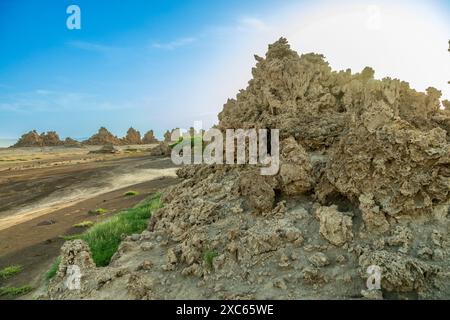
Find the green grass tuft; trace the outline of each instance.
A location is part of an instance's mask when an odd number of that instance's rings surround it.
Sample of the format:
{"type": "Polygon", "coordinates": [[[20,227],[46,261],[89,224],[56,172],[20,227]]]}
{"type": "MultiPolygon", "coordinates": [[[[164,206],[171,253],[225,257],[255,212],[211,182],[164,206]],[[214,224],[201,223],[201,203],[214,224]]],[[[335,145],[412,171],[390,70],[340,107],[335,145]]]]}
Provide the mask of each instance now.
{"type": "Polygon", "coordinates": [[[51,267],[47,273],[45,275],[45,279],[48,280],[52,279],[57,273],[59,269],[59,266],[61,262],[61,258],[62,257],[58,256],[53,263],[51,267]]]}
{"type": "Polygon", "coordinates": [[[203,259],[211,268],[213,263],[214,258],[215,258],[220,254],[215,250],[206,249],[203,253],[203,259]]]}
{"type": "Polygon", "coordinates": [[[123,196],[126,197],[136,196],[139,195],[139,192],[135,191],[129,191],[125,192],[123,196]]]}
{"type": "Polygon", "coordinates": [[[153,211],[161,207],[160,196],[157,195],[129,210],[119,213],[107,220],[96,224],[84,233],[78,236],[74,236],[74,238],[84,240],[88,245],[92,253],[92,257],[97,266],[107,266],[115,252],[116,252],[122,239],[123,235],[129,235],[143,232],[147,227],[148,221],[153,211]]]}
{"type": "Polygon", "coordinates": [[[19,273],[23,270],[23,267],[19,265],[13,265],[0,270],[0,279],[4,280],[10,278],[15,275],[19,273]]]}
{"type": "Polygon", "coordinates": [[[66,241],[72,241],[70,240],[80,239],[80,238],[82,235],[82,233],[77,233],[79,234],[67,235],[61,235],[58,237],[66,241]]]}
{"type": "MultiPolygon", "coordinates": [[[[202,145],[202,150],[204,151],[206,144],[202,137],[200,136],[190,137],[191,148],[194,148],[195,144],[198,143],[202,145]]],[[[184,142],[184,137],[180,137],[178,141],[174,143],[169,145],[169,148],[172,149],[176,146],[180,144],[182,144],[182,146],[184,146],[189,143],[189,140],[185,140],[184,142]]]]}
{"type": "Polygon", "coordinates": [[[93,226],[95,223],[92,221],[85,221],[81,222],[77,224],[73,225],[73,227],[78,228],[87,228],[93,226]]]}
{"type": "Polygon", "coordinates": [[[94,215],[102,215],[107,213],[110,211],[107,209],[101,208],[97,208],[99,209],[91,210],[90,209],[89,214],[94,215]]]}
{"type": "Polygon", "coordinates": [[[28,293],[34,289],[30,286],[26,285],[27,286],[17,287],[0,287],[0,296],[15,297],[17,297],[28,293]]]}

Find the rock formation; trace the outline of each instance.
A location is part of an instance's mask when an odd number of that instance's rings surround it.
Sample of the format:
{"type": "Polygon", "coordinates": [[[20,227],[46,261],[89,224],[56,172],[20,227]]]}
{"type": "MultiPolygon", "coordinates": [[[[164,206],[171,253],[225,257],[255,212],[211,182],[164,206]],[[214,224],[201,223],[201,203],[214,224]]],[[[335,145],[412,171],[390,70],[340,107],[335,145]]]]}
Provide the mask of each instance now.
{"type": "Polygon", "coordinates": [[[82,144],[79,142],[69,137],[64,140],[64,146],[71,147],[82,147],[82,144]]]}
{"type": "Polygon", "coordinates": [[[92,137],[85,141],[83,141],[83,144],[88,145],[122,145],[123,141],[109,132],[106,128],[102,127],[101,127],[98,132],[98,133],[94,134],[92,137]]]}
{"type": "Polygon", "coordinates": [[[170,156],[171,154],[171,148],[170,148],[168,143],[164,142],[158,142],[158,145],[150,150],[150,155],[155,156],[170,156]]]}
{"type": "Polygon", "coordinates": [[[309,152],[325,151],[329,160],[316,189],[317,193],[322,200],[334,193],[338,193],[356,202],[361,195],[371,196],[383,213],[391,215],[430,213],[433,205],[445,202],[449,198],[450,156],[448,127],[435,119],[449,118],[439,107],[441,92],[431,87],[424,94],[410,89],[408,83],[388,78],[375,81],[373,69],[366,67],[361,73],[353,74],[348,71],[333,72],[322,55],[308,54],[300,56],[290,48],[285,38],[271,45],[265,59],[256,56],[257,64],[247,89],[240,92],[236,98],[228,101],[219,116],[219,128],[280,128],[280,139],[293,138],[309,152]]]}
{"type": "Polygon", "coordinates": [[[142,143],[145,144],[153,144],[158,143],[158,141],[154,135],[154,131],[153,130],[149,130],[144,136],[142,140],[142,143]]]}
{"type": "Polygon", "coordinates": [[[32,131],[22,135],[20,139],[18,141],[13,147],[39,147],[43,146],[43,141],[42,137],[38,134],[36,130],[32,130],[32,131]]]}
{"type": "Polygon", "coordinates": [[[141,135],[139,131],[136,130],[132,127],[130,127],[127,132],[126,136],[122,139],[123,144],[130,145],[137,145],[142,143],[141,139],[141,135]]]}
{"type": "Polygon", "coordinates": [[[440,91],[430,87],[424,94],[411,89],[407,83],[394,79],[374,80],[374,70],[367,68],[353,75],[350,70],[333,72],[321,54],[297,55],[283,38],[270,46],[265,58],[256,56],[257,63],[248,87],[226,103],[219,117],[219,129],[280,128],[280,170],[275,176],[261,176],[257,166],[243,165],[204,165],[184,166],[177,173],[183,181],[162,193],[163,207],[153,214],[147,232],[125,239],[108,267],[89,271],[82,291],[56,293],[54,289],[61,281],[51,284],[49,298],[113,298],[119,296],[128,299],[239,299],[366,298],[448,298],[450,294],[450,234],[450,156],[449,113],[440,108],[440,91]],[[367,288],[374,267],[380,271],[381,290],[367,288]]]}
{"type": "MultiPolygon", "coordinates": [[[[164,135],[164,142],[172,143],[170,142],[172,142],[171,139],[171,131],[167,130],[164,135]]],[[[172,131],[173,133],[173,130],[172,131]]]]}
{"type": "Polygon", "coordinates": [[[42,142],[43,145],[46,146],[56,146],[63,145],[63,143],[60,139],[58,134],[57,133],[53,131],[51,131],[41,134],[42,142]]]}
{"type": "Polygon", "coordinates": [[[61,141],[59,136],[56,132],[52,131],[44,132],[40,134],[35,130],[34,130],[22,135],[18,141],[12,148],[21,147],[50,147],[66,145],[71,145],[73,140],[68,137],[65,141],[61,141]]]}

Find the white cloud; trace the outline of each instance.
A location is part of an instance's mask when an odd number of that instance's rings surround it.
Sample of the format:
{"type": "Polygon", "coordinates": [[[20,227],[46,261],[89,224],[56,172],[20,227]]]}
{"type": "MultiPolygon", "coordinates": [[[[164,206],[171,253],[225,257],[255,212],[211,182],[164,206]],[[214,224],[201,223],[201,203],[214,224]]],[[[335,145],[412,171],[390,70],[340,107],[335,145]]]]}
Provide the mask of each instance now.
{"type": "Polygon", "coordinates": [[[197,40],[196,38],[192,37],[183,37],[185,38],[180,38],[173,41],[164,43],[156,42],[152,44],[152,47],[155,48],[160,49],[171,50],[191,44],[197,40]]]}

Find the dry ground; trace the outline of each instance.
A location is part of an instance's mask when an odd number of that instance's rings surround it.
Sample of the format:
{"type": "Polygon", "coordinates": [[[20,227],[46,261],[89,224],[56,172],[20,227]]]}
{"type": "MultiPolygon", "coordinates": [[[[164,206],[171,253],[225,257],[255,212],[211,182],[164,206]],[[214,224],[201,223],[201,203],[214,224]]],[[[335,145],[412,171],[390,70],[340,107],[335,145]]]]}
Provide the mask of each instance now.
{"type": "Polygon", "coordinates": [[[105,219],[122,210],[133,206],[151,194],[158,192],[163,188],[176,182],[175,173],[176,169],[170,160],[166,158],[148,156],[147,150],[152,146],[128,146],[120,148],[121,152],[117,154],[94,154],[88,153],[99,147],[75,148],[38,148],[0,149],[0,269],[12,265],[21,265],[25,270],[2,285],[33,285],[41,279],[40,275],[46,272],[57,255],[64,241],[61,236],[74,234],[84,231],[72,225],[88,220],[96,222],[105,219]],[[88,212],[99,208],[106,209],[108,213],[98,216],[88,212]],[[126,197],[122,194],[129,190],[138,191],[138,196],[126,197]]]}

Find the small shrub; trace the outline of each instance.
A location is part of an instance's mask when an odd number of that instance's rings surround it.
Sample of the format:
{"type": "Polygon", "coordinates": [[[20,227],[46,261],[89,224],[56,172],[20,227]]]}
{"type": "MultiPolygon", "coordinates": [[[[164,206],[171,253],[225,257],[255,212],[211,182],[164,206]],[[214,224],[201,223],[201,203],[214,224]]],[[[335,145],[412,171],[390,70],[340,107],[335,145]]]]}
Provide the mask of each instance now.
{"type": "MultiPolygon", "coordinates": [[[[196,143],[201,144],[202,146],[202,150],[203,152],[206,146],[206,142],[204,141],[203,140],[202,136],[196,136],[190,138],[191,148],[192,151],[196,143]]],[[[176,146],[180,144],[182,144],[182,146],[184,146],[189,143],[189,140],[184,140],[183,136],[182,138],[181,136],[178,141],[174,143],[169,145],[169,148],[172,149],[176,146]]]]}
{"type": "Polygon", "coordinates": [[[122,240],[123,235],[129,235],[142,232],[147,228],[149,219],[152,215],[153,211],[161,207],[160,196],[157,195],[129,210],[119,213],[107,220],[96,224],[84,233],[80,235],[71,236],[71,239],[82,239],[87,243],[91,251],[94,262],[100,267],[108,265],[112,257],[117,250],[122,240]]]}
{"type": "Polygon", "coordinates": [[[80,234],[66,235],[61,235],[58,237],[66,241],[72,241],[70,240],[80,239],[80,238],[82,235],[82,233],[78,233],[80,234]]]}
{"type": "Polygon", "coordinates": [[[107,213],[110,211],[107,209],[101,208],[97,208],[99,209],[91,210],[90,209],[89,214],[96,215],[102,215],[107,213]]]}
{"type": "Polygon", "coordinates": [[[0,270],[0,279],[4,279],[3,280],[10,278],[15,275],[19,273],[23,270],[22,266],[18,265],[13,265],[0,270]]]}
{"type": "Polygon", "coordinates": [[[208,249],[204,251],[203,255],[203,259],[211,268],[213,263],[214,258],[215,258],[219,255],[217,251],[216,250],[212,250],[208,249]]]}
{"type": "Polygon", "coordinates": [[[139,195],[139,192],[135,191],[128,191],[124,193],[125,198],[126,197],[130,197],[139,195]]]}
{"type": "Polygon", "coordinates": [[[0,287],[0,296],[15,297],[23,295],[28,293],[34,289],[30,286],[26,285],[27,286],[17,287],[0,287]]]}

